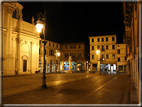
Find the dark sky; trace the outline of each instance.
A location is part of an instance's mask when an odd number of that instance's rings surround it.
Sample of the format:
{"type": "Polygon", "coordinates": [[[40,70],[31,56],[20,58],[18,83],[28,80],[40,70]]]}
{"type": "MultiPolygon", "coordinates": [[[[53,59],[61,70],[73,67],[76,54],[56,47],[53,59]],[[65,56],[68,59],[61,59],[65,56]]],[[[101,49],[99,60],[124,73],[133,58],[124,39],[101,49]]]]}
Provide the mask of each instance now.
{"type": "Polygon", "coordinates": [[[90,36],[107,35],[112,34],[116,34],[117,36],[118,42],[122,42],[122,38],[124,30],[123,18],[122,13],[122,3],[120,2],[113,2],[115,3],[109,2],[82,2],[34,2],[26,2],[21,2],[19,3],[23,5],[23,20],[31,23],[32,16],[34,16],[36,21],[37,19],[37,14],[40,12],[44,12],[45,9],[47,14],[47,16],[46,14],[47,20],[46,39],[57,42],[63,42],[61,41],[71,40],[72,38],[76,38],[76,39],[88,42],[88,37],[90,36]]]}

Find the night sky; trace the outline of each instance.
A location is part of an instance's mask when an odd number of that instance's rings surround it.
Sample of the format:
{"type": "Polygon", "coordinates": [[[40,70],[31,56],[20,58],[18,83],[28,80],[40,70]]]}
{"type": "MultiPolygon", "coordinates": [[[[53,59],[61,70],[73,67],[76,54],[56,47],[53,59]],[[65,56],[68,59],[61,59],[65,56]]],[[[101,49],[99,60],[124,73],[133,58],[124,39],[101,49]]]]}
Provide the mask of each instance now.
{"type": "Polygon", "coordinates": [[[105,35],[116,34],[117,36],[117,42],[120,43],[122,42],[122,38],[124,31],[124,27],[122,11],[122,2],[113,2],[115,3],[109,2],[82,2],[31,2],[20,2],[21,5],[23,5],[23,20],[31,23],[32,16],[34,16],[36,22],[37,18],[37,14],[40,12],[44,12],[45,9],[46,13],[47,13],[46,18],[47,16],[46,22],[47,20],[46,39],[47,39],[52,41],[61,43],[69,40],[73,40],[75,38],[81,41],[84,41],[88,43],[89,40],[88,37],[93,36],[105,35]]]}

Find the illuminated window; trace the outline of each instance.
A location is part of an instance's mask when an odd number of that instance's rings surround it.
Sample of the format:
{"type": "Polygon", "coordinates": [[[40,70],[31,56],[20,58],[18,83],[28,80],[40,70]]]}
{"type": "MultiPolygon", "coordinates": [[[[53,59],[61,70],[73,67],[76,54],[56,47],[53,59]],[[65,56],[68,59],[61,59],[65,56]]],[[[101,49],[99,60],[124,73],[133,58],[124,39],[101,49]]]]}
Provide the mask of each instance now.
{"type": "Polygon", "coordinates": [[[92,50],[94,50],[94,46],[92,46],[92,50]]]}
{"type": "Polygon", "coordinates": [[[109,54],[106,54],[106,59],[109,59],[109,54]]]}
{"type": "Polygon", "coordinates": [[[94,55],[92,55],[92,59],[94,59],[94,55]]]}
{"type": "Polygon", "coordinates": [[[115,49],[115,45],[112,45],[112,49],[115,49]]]}
{"type": "Polygon", "coordinates": [[[100,40],[101,39],[97,38],[97,42],[100,42],[100,40]]]}
{"type": "Polygon", "coordinates": [[[106,45],[106,49],[108,49],[108,45],[106,45]]]}
{"type": "Polygon", "coordinates": [[[115,39],[116,38],[112,37],[112,41],[115,41],[115,39]]]}
{"type": "Polygon", "coordinates": [[[104,38],[101,38],[101,41],[104,42],[104,38]]]}
{"type": "Polygon", "coordinates": [[[120,54],[120,50],[118,48],[117,53],[118,54],[120,54]]]}
{"type": "Polygon", "coordinates": [[[112,54],[112,58],[114,59],[115,58],[115,54],[112,54]]]}
{"type": "Polygon", "coordinates": [[[106,37],[106,41],[108,41],[108,37],[106,37]]]}
{"type": "Polygon", "coordinates": [[[92,39],[92,42],[94,42],[94,39],[92,39]]]}

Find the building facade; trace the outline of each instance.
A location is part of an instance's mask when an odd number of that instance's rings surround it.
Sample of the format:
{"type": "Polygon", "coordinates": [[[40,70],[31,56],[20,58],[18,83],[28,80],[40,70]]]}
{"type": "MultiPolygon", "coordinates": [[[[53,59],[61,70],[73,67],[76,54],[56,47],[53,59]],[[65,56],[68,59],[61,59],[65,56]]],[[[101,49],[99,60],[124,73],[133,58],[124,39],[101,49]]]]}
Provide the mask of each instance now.
{"type": "MultiPolygon", "coordinates": [[[[139,42],[140,44],[142,40],[140,40],[140,36],[141,36],[139,32],[140,31],[141,31],[140,27],[139,26],[140,23],[142,19],[141,19],[142,17],[140,15],[140,11],[139,11],[141,3],[137,2],[127,3],[128,2],[124,3],[123,4],[123,12],[125,28],[125,34],[123,36],[123,42],[127,44],[126,47],[127,45],[127,50],[126,54],[127,58],[127,72],[131,79],[131,84],[133,84],[135,88],[137,95],[137,102],[139,102],[139,83],[140,85],[139,80],[140,78],[138,77],[141,77],[139,69],[140,70],[141,70],[140,66],[142,65],[139,66],[139,62],[142,58],[141,57],[141,52],[140,54],[141,47],[140,49],[139,42]]],[[[142,10],[141,11],[142,13],[142,10]]]]}
{"type": "Polygon", "coordinates": [[[72,56],[71,67],[72,71],[81,71],[86,70],[86,63],[85,52],[85,48],[84,43],[62,43],[61,46],[61,61],[62,63],[61,70],[69,70],[69,60],[68,62],[69,56],[72,56]]]}
{"type": "Polygon", "coordinates": [[[126,44],[117,44],[116,42],[117,40],[116,35],[105,35],[103,36],[97,36],[89,37],[90,45],[90,71],[97,71],[99,66],[100,66],[100,71],[109,71],[113,72],[114,71],[125,72],[126,70],[127,61],[126,60],[126,44]],[[96,52],[98,50],[100,51],[98,55],[96,52]]]}
{"type": "Polygon", "coordinates": [[[3,3],[2,8],[2,14],[3,12],[2,19],[3,23],[2,27],[3,41],[2,40],[3,46],[2,62],[3,67],[2,71],[3,75],[25,74],[34,74],[36,70],[37,72],[39,69],[39,62],[38,64],[39,58],[39,43],[40,37],[36,31],[35,25],[27,22],[23,21],[22,16],[23,15],[22,12],[23,6],[18,3],[14,2],[15,3],[3,3]]]}
{"type": "MultiPolygon", "coordinates": [[[[61,60],[60,56],[59,56],[55,53],[59,52],[61,56],[60,47],[61,45],[58,43],[46,40],[47,42],[45,46],[45,53],[46,67],[46,73],[53,72],[59,72],[60,70],[60,64],[61,60]]],[[[40,72],[43,72],[44,58],[44,44],[41,42],[43,41],[42,39],[39,43],[40,47],[39,45],[39,64],[40,72]]]]}

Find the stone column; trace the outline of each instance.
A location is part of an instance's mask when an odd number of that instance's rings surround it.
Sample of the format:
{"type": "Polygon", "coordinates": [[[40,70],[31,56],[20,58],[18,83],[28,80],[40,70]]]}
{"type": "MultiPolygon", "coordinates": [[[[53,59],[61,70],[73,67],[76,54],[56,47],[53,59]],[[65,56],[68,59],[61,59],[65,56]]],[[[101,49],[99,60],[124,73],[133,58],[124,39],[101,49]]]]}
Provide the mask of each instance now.
{"type": "Polygon", "coordinates": [[[100,73],[100,60],[98,60],[98,73],[100,73]]]}
{"type": "Polygon", "coordinates": [[[90,63],[90,71],[92,71],[92,63],[90,63]]]}
{"type": "Polygon", "coordinates": [[[57,73],[57,60],[55,60],[55,73],[57,73]]]}
{"type": "Polygon", "coordinates": [[[103,73],[105,71],[104,68],[105,63],[104,65],[103,63],[103,73]]]}
{"type": "Polygon", "coordinates": [[[58,60],[58,72],[60,72],[60,60],[58,60]]]}
{"type": "Polygon", "coordinates": [[[71,61],[72,59],[70,55],[69,57],[69,61],[68,59],[69,63],[69,70],[65,73],[72,73],[71,68],[71,61]]]}
{"type": "Polygon", "coordinates": [[[64,69],[64,61],[62,61],[62,72],[64,69]]]}

